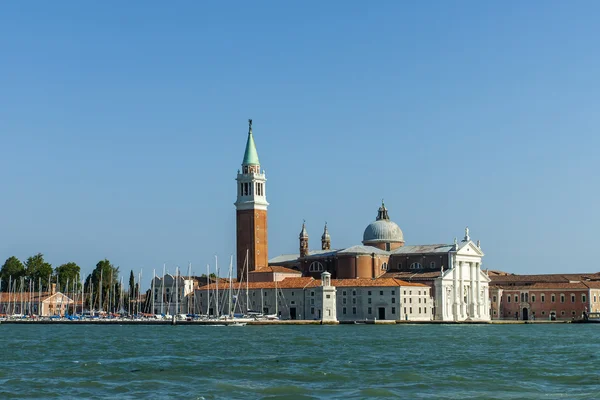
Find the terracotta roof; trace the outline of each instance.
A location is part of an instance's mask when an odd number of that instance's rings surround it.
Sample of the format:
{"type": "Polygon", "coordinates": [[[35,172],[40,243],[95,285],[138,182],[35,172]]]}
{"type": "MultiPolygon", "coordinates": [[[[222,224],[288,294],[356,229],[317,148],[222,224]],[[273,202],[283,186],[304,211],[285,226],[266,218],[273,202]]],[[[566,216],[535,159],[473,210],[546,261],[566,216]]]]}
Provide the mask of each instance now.
{"type": "Polygon", "coordinates": [[[338,287],[385,287],[406,286],[429,287],[423,284],[417,283],[408,282],[397,279],[391,278],[379,278],[375,279],[365,278],[358,278],[354,279],[332,279],[332,285],[338,287]]]}
{"type": "Polygon", "coordinates": [[[600,289],[600,281],[584,281],[583,284],[590,288],[599,289],[600,289]]]}
{"type": "Polygon", "coordinates": [[[433,244],[431,245],[408,245],[404,246],[392,251],[392,254],[420,254],[443,253],[447,253],[454,249],[454,245],[450,244],[433,244]]]}
{"type": "Polygon", "coordinates": [[[541,290],[564,289],[586,289],[588,288],[584,283],[580,282],[538,282],[530,285],[508,286],[502,287],[506,291],[534,290],[541,290]]]}
{"type": "Polygon", "coordinates": [[[273,272],[278,273],[286,273],[301,274],[301,272],[293,269],[280,266],[269,266],[267,267],[261,267],[254,271],[248,272],[251,273],[269,273],[273,272]]]}
{"type": "Polygon", "coordinates": [[[556,282],[573,282],[595,280],[600,280],[600,273],[577,273],[573,274],[548,274],[526,275],[489,275],[492,283],[502,285],[520,283],[527,284],[531,284],[545,282],[545,283],[556,282]]]}
{"type": "Polygon", "coordinates": [[[441,271],[419,272],[398,271],[394,272],[392,271],[384,274],[382,277],[387,278],[394,278],[411,281],[414,280],[431,280],[436,278],[441,275],[441,271]]]}
{"type": "MultiPolygon", "coordinates": [[[[40,297],[39,292],[28,293],[28,292],[19,293],[15,293],[1,292],[0,295],[0,303],[15,302],[27,302],[31,301],[35,302],[39,301],[40,297]]],[[[49,292],[42,292],[41,296],[41,300],[44,301],[48,298],[54,295],[49,292]]],[[[61,292],[56,292],[55,295],[62,294],[61,292]]],[[[63,295],[68,298],[66,294],[63,295]]]]}
{"type": "MultiPolygon", "coordinates": [[[[354,279],[332,279],[331,284],[336,287],[381,287],[402,286],[429,287],[426,285],[412,282],[408,282],[392,278],[380,278],[376,279],[364,278],[358,278],[354,279]]],[[[310,277],[298,277],[296,278],[287,278],[281,281],[275,282],[248,282],[248,289],[275,289],[275,287],[283,289],[302,289],[308,287],[316,287],[321,286],[321,281],[310,277]]],[[[242,289],[246,289],[246,284],[234,283],[232,286],[234,290],[242,289]]],[[[217,285],[211,284],[212,285],[200,287],[199,290],[215,290],[217,285]]],[[[218,287],[222,290],[226,290],[230,287],[227,285],[218,287]]]]}

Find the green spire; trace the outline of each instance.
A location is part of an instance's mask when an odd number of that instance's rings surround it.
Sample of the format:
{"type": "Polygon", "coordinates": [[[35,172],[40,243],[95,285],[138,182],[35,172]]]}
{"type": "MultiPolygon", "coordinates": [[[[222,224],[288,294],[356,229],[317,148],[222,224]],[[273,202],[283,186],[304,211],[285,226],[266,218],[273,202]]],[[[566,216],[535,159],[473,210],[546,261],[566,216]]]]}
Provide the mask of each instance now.
{"type": "Polygon", "coordinates": [[[249,119],[249,129],[245,152],[243,161],[242,165],[260,165],[259,160],[254,140],[252,133],[252,119],[249,119]]]}

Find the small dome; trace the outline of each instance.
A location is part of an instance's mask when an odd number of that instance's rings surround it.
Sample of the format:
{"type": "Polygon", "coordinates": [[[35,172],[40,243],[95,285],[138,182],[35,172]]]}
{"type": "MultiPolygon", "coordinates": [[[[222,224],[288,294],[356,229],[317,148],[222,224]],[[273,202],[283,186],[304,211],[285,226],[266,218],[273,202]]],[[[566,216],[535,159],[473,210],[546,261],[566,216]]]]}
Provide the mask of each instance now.
{"type": "Polygon", "coordinates": [[[366,227],[363,236],[363,244],[371,243],[386,242],[392,243],[395,242],[404,242],[403,233],[399,226],[391,221],[382,219],[373,222],[366,227]]]}
{"type": "Polygon", "coordinates": [[[378,210],[378,214],[376,220],[368,225],[365,230],[363,236],[363,244],[380,243],[404,243],[403,233],[399,226],[395,222],[390,221],[387,209],[382,200],[382,205],[378,210]]]}

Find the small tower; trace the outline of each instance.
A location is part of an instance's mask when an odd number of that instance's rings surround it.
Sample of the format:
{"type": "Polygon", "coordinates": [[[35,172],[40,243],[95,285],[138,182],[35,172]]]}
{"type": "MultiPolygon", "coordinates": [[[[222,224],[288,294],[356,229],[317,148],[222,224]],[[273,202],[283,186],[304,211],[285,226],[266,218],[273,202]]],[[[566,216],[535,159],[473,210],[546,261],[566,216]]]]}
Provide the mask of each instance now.
{"type": "Polygon", "coordinates": [[[240,280],[247,259],[248,270],[253,271],[258,268],[268,266],[267,208],[269,204],[266,199],[266,179],[264,171],[260,171],[260,165],[252,131],[252,121],[250,118],[248,136],[242,166],[242,170],[237,173],[237,186],[236,215],[237,265],[237,276],[240,280]]]}
{"type": "Polygon", "coordinates": [[[321,274],[322,303],[322,318],[321,316],[323,322],[337,322],[336,299],[336,287],[331,285],[331,274],[326,271],[321,274]]]}
{"type": "Polygon", "coordinates": [[[330,235],[327,228],[327,223],[325,223],[324,232],[321,238],[322,250],[330,250],[331,246],[331,240],[330,235]]]}
{"type": "Polygon", "coordinates": [[[302,229],[299,235],[299,240],[300,244],[299,248],[300,252],[300,257],[304,257],[308,255],[309,251],[308,236],[305,226],[305,221],[303,221],[302,229]]]}

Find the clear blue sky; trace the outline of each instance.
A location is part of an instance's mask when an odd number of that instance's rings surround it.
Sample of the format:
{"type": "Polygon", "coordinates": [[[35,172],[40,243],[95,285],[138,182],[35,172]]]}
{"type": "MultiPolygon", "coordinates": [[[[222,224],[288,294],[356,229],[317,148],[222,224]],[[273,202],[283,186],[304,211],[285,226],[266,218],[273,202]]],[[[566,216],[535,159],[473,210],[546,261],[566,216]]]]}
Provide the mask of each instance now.
{"type": "Polygon", "coordinates": [[[306,219],[312,248],[318,248],[323,225],[327,220],[335,249],[360,243],[364,229],[375,217],[381,198],[385,198],[392,219],[402,227],[407,244],[450,243],[469,225],[474,240],[481,238],[485,268],[524,273],[596,271],[599,183],[600,70],[598,2],[381,2],[232,2],[227,5],[204,2],[16,2],[0,4],[0,262],[13,255],[22,259],[41,251],[54,266],[73,260],[88,274],[99,259],[108,258],[126,274],[143,269],[145,287],[153,269],[193,266],[194,273],[202,274],[216,253],[223,268],[235,250],[235,176],[243,156],[249,118],[253,118],[258,153],[268,179],[270,257],[297,251],[301,220],[306,219]]]}

